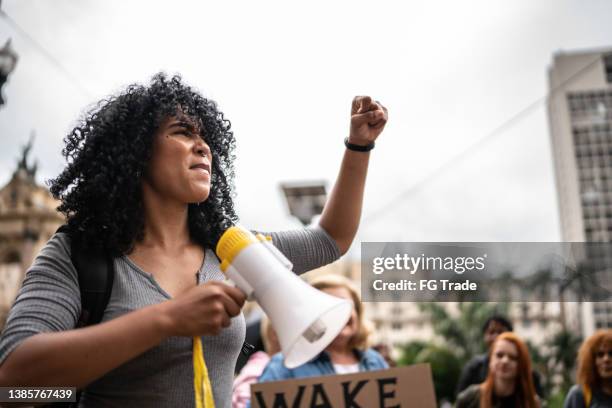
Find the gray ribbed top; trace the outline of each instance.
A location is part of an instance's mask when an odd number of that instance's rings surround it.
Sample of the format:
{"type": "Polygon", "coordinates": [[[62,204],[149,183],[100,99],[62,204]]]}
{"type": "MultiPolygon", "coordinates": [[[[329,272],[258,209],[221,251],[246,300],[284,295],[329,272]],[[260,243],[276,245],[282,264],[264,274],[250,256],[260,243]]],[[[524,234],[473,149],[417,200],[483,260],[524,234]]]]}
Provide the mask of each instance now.
{"type": "MultiPolygon", "coordinates": [[[[141,407],[194,407],[192,339],[188,337],[170,337],[160,344],[108,373],[88,386],[82,395],[79,407],[141,407]]],[[[0,365],[24,339],[39,333],[74,329],[81,310],[77,273],[71,262],[69,239],[64,233],[54,235],[40,252],[27,272],[24,281],[12,308],[0,340],[0,365]]],[[[241,313],[217,336],[202,336],[205,357],[217,408],[231,407],[231,390],[235,364],[245,337],[245,318],[241,313]]],[[[170,296],[158,285],[152,275],[142,270],[124,255],[114,260],[115,276],[111,297],[102,320],[107,321],[143,307],[168,300],[170,296]]],[[[294,272],[299,274],[334,261],[340,256],[335,243],[323,229],[314,228],[301,230],[272,233],[273,243],[294,263],[294,272]]],[[[204,262],[198,273],[198,284],[213,280],[224,280],[217,257],[207,248],[204,262]]]]}

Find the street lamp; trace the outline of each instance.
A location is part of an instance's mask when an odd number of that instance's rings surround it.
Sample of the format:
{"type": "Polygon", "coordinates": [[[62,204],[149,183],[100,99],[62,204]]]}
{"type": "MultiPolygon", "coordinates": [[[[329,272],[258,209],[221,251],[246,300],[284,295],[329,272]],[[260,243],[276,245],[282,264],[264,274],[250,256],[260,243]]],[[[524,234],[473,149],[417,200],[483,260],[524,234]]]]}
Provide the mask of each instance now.
{"type": "Polygon", "coordinates": [[[12,49],[11,44],[11,39],[8,39],[4,45],[0,50],[0,106],[4,104],[5,102],[2,96],[1,91],[3,86],[6,82],[9,76],[15,68],[18,58],[18,56],[14,49],[12,49]]]}
{"type": "Polygon", "coordinates": [[[321,214],[326,201],[326,183],[323,181],[306,181],[304,182],[287,182],[279,184],[282,188],[291,215],[296,216],[304,226],[310,224],[314,216],[321,214]]]}

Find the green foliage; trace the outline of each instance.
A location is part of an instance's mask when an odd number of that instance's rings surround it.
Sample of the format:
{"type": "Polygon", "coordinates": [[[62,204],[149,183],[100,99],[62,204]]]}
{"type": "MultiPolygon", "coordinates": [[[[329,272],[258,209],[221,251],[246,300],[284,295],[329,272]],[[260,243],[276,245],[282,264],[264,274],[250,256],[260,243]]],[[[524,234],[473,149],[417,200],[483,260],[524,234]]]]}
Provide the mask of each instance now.
{"type": "Polygon", "coordinates": [[[430,345],[419,352],[416,358],[416,363],[429,363],[431,367],[433,378],[435,391],[438,401],[444,400],[453,401],[456,386],[461,370],[462,364],[454,353],[449,348],[441,346],[430,345]]]}
{"type": "Polygon", "coordinates": [[[562,330],[556,333],[547,343],[547,345],[550,349],[548,356],[550,362],[562,377],[561,389],[568,390],[574,382],[571,375],[576,362],[576,358],[581,342],[581,338],[577,335],[569,331],[562,330]]]}
{"type": "Polygon", "coordinates": [[[568,331],[561,330],[556,333],[550,338],[546,340],[542,348],[537,348],[528,342],[528,345],[534,369],[540,373],[545,395],[550,396],[548,401],[550,406],[555,406],[556,401],[561,397],[561,407],[565,395],[574,382],[572,375],[575,365],[578,349],[581,343],[580,337],[568,331]],[[557,381],[560,377],[561,382],[557,381]]]}
{"type": "Polygon", "coordinates": [[[445,400],[452,401],[454,398],[454,393],[456,385],[461,369],[461,362],[452,350],[444,346],[440,346],[430,343],[416,341],[407,344],[403,346],[401,355],[397,365],[408,365],[422,363],[427,363],[431,366],[435,392],[438,401],[445,400]]]}
{"type": "Polygon", "coordinates": [[[401,351],[400,357],[398,360],[398,365],[402,366],[416,364],[416,358],[420,351],[427,347],[429,343],[424,342],[420,341],[413,341],[402,346],[401,351]]]}
{"type": "Polygon", "coordinates": [[[474,356],[485,351],[483,340],[482,327],[484,323],[491,315],[498,314],[507,314],[508,305],[504,304],[475,302],[458,303],[458,316],[451,316],[445,308],[439,304],[433,303],[424,303],[419,305],[421,310],[429,315],[435,333],[443,339],[445,343],[453,349],[462,364],[474,356]]]}
{"type": "Polygon", "coordinates": [[[563,408],[564,404],[565,397],[567,393],[568,390],[562,390],[562,391],[555,394],[550,397],[547,401],[546,408],[563,408]]]}

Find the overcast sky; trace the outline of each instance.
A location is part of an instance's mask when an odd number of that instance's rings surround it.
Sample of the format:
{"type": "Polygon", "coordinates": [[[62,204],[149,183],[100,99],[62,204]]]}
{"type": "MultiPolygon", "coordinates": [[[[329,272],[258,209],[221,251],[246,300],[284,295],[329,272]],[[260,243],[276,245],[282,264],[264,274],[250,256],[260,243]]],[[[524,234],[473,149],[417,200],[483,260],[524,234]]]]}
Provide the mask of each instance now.
{"type": "Polygon", "coordinates": [[[21,60],[3,91],[8,104],[0,109],[0,184],[7,182],[31,130],[37,132],[33,154],[39,161],[39,181],[57,175],[63,167],[62,140],[84,108],[131,82],[145,82],[157,71],[177,72],[209,98],[215,99],[232,123],[237,139],[237,203],[242,222],[251,228],[280,229],[296,227],[298,222],[290,218],[277,183],[283,181],[324,179],[332,186],[344,147],[342,142],[348,131],[350,103],[355,94],[371,95],[388,106],[391,118],[372,155],[359,241],[559,241],[558,213],[545,104],[541,103],[509,129],[481,143],[476,142],[547,93],[547,69],[555,52],[612,46],[612,1],[559,0],[375,2],[355,1],[314,1],[298,3],[282,1],[241,1],[3,0],[1,9],[61,64],[61,68],[5,20],[0,18],[0,42],[10,37],[21,60]],[[432,178],[432,172],[472,145],[477,145],[432,178]]]}

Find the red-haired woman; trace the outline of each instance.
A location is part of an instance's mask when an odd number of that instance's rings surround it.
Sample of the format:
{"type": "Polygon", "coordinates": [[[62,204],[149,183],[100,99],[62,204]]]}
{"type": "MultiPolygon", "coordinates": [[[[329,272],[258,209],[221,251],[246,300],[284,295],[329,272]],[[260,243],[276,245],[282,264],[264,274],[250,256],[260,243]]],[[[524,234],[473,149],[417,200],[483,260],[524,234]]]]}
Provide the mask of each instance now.
{"type": "Polygon", "coordinates": [[[511,332],[506,332],[499,335],[495,340],[490,350],[489,365],[489,371],[486,379],[483,383],[470,386],[458,396],[456,408],[536,408],[540,406],[535,391],[532,374],[531,362],[527,346],[517,335],[511,332]]]}
{"type": "Polygon", "coordinates": [[[612,329],[598,331],[584,341],[579,351],[578,358],[577,384],[571,389],[566,398],[564,408],[595,408],[612,407],[612,329]]]}

